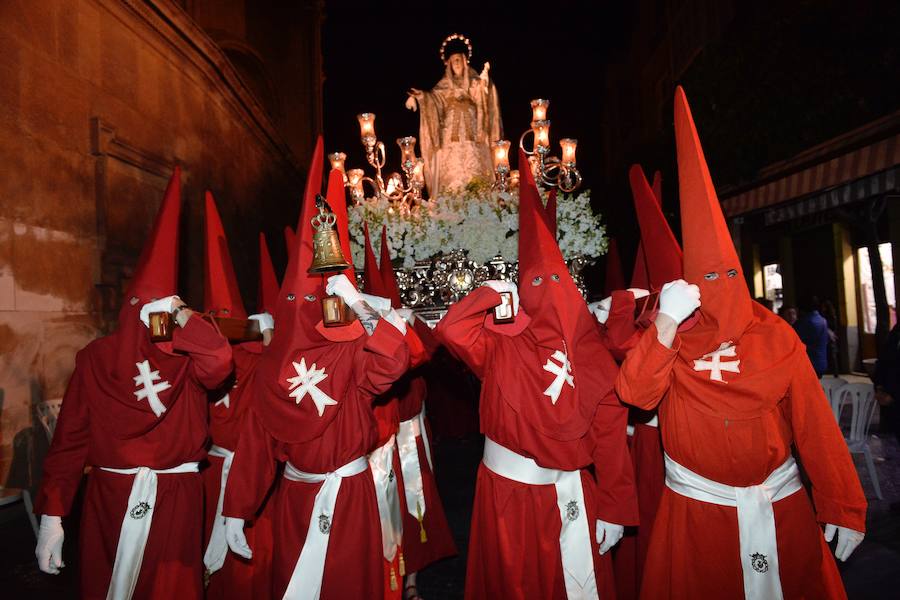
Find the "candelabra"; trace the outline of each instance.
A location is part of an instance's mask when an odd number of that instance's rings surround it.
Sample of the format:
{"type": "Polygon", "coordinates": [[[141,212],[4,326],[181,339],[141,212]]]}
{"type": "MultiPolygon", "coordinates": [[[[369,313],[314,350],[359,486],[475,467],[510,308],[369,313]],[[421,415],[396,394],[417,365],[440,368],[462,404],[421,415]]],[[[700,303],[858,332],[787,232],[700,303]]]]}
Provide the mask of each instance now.
{"type": "MultiPolygon", "coordinates": [[[[537,182],[548,187],[556,187],[567,193],[573,192],[581,185],[582,177],[576,166],[576,155],[577,139],[565,138],[560,140],[562,158],[550,156],[550,141],[549,132],[551,122],[546,118],[550,100],[542,99],[531,100],[532,114],[531,129],[527,130],[520,136],[519,145],[528,158],[533,173],[537,182]],[[531,151],[525,147],[525,140],[529,133],[533,135],[533,143],[531,151]]],[[[504,190],[508,174],[501,174],[503,164],[497,162],[501,158],[505,160],[505,171],[509,172],[508,159],[509,141],[494,142],[494,165],[496,176],[495,186],[504,190]],[[498,154],[502,143],[505,143],[502,158],[498,154]]]]}
{"type": "MultiPolygon", "coordinates": [[[[401,152],[401,173],[393,172],[385,180],[382,174],[386,159],[385,144],[377,139],[374,128],[375,115],[371,113],[362,113],[357,116],[359,122],[361,142],[365,148],[367,163],[376,170],[374,178],[366,175],[362,169],[352,169],[345,172],[345,185],[350,188],[351,197],[355,203],[360,203],[365,199],[364,183],[368,183],[372,188],[376,196],[386,198],[393,202],[398,202],[408,207],[421,200],[424,187],[424,160],[415,156],[416,137],[408,136],[396,139],[401,152]]],[[[329,155],[333,168],[339,168],[343,173],[346,156],[343,152],[329,155]]]]}

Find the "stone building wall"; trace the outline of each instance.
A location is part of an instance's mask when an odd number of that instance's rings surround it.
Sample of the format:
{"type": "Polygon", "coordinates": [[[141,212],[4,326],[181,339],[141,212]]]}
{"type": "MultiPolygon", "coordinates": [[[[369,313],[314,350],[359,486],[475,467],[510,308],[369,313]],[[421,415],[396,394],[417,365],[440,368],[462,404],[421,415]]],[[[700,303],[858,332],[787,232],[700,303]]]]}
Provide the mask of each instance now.
{"type": "Polygon", "coordinates": [[[38,403],[63,396],[76,351],[114,324],[119,300],[175,164],[183,168],[181,292],[190,304],[202,305],[202,191],[210,188],[218,201],[248,308],[255,303],[258,230],[266,230],[277,262],[284,262],[281,228],[296,221],[300,186],[321,116],[321,80],[318,38],[322,7],[315,1],[294,3],[184,0],[5,0],[0,3],[0,379],[0,487],[8,480],[15,436],[31,428],[38,403]],[[218,28],[214,19],[218,8],[229,15],[218,28]]]}

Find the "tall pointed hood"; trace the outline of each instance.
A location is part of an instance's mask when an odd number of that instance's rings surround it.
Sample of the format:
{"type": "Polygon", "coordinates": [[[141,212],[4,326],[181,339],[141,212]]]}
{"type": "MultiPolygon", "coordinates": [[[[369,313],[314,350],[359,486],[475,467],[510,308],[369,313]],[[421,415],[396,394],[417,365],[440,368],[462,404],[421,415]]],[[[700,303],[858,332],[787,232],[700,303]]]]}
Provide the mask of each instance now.
{"type": "Polygon", "coordinates": [[[211,192],[207,191],[205,195],[205,214],[206,218],[205,235],[205,261],[204,310],[216,315],[244,319],[247,315],[240,295],[240,291],[230,255],[224,229],[211,192]]]}
{"type": "Polygon", "coordinates": [[[380,259],[380,266],[381,278],[384,294],[391,302],[393,308],[398,308],[402,307],[402,302],[399,288],[391,260],[389,242],[386,230],[386,226],[383,226],[381,236],[380,259]]]}
{"type": "Polygon", "coordinates": [[[313,229],[310,221],[317,212],[315,202],[316,196],[321,189],[324,158],[324,145],[320,135],[316,145],[309,170],[299,216],[294,245],[288,252],[288,263],[276,306],[275,321],[278,325],[279,331],[270,348],[275,351],[277,345],[292,343],[290,339],[296,337],[296,343],[302,346],[320,340],[321,336],[315,332],[315,326],[321,319],[320,301],[324,295],[324,280],[322,276],[308,273],[313,257],[313,229]]]}
{"type": "Polygon", "coordinates": [[[279,286],[266,240],[265,233],[259,232],[259,275],[257,301],[257,312],[265,312],[274,315],[279,291],[279,286]]]}
{"type": "Polygon", "coordinates": [[[123,306],[131,305],[130,298],[138,298],[138,307],[154,298],[162,298],[176,293],[178,273],[179,239],[179,226],[181,210],[181,168],[176,166],[168,184],[153,226],[143,248],[123,302],[123,306]]]}
{"type": "Polygon", "coordinates": [[[159,400],[168,410],[177,400],[181,390],[188,378],[190,363],[184,355],[172,352],[172,342],[152,343],[149,330],[140,320],[140,312],[143,305],[153,300],[167,297],[177,293],[179,226],[181,207],[181,170],[176,167],[167,187],[153,226],[145,243],[132,279],[122,303],[119,315],[119,326],[113,334],[99,341],[106,360],[95,361],[90,366],[98,386],[95,392],[115,399],[103,417],[109,421],[111,434],[120,439],[132,439],[147,433],[171,412],[167,410],[157,415],[148,402],[134,402],[135,376],[140,376],[139,365],[146,362],[170,387],[159,392],[159,400]]]}
{"type": "Polygon", "coordinates": [[[737,341],[752,320],[752,302],[735,249],[716,194],[684,91],[679,85],[675,94],[675,130],[677,149],[681,215],[684,249],[684,279],[700,287],[702,305],[697,325],[683,336],[686,341],[691,340],[689,352],[709,351],[722,342],[737,341]]]}
{"type": "MultiPolygon", "coordinates": [[[[682,251],[661,210],[661,199],[659,193],[651,188],[640,166],[634,164],[628,172],[637,216],[641,232],[641,240],[631,286],[659,291],[664,284],[682,276],[682,251]],[[640,276],[639,270],[643,266],[646,279],[639,282],[647,285],[636,285],[635,275],[640,276]]],[[[655,187],[661,191],[661,179],[657,171],[654,181],[655,187]]]]}
{"type": "MultiPolygon", "coordinates": [[[[545,211],[530,169],[524,169],[520,177],[519,202],[519,293],[521,305],[531,318],[531,329],[540,345],[560,346],[564,341],[569,348],[573,348],[584,316],[589,316],[585,303],[569,273],[555,237],[548,228],[545,211]]],[[[520,164],[527,164],[524,156],[520,151],[520,164]]]]}
{"type": "Polygon", "coordinates": [[[377,296],[383,296],[384,290],[381,273],[371,243],[368,223],[364,223],[364,272],[365,292],[377,296]]]}
{"type": "Polygon", "coordinates": [[[607,296],[611,295],[613,291],[622,290],[626,287],[617,241],[614,237],[609,240],[606,258],[606,264],[604,288],[604,294],[607,296]]]}
{"type": "Polygon", "coordinates": [[[283,230],[285,245],[289,254],[292,248],[294,248],[296,244],[296,235],[294,229],[287,225],[286,225],[283,230]]]}
{"type": "Polygon", "coordinates": [[[336,218],[335,228],[339,237],[343,254],[350,266],[343,272],[352,283],[356,283],[350,243],[349,228],[349,221],[347,208],[346,195],[343,172],[333,168],[329,174],[326,198],[328,203],[336,218]]]}

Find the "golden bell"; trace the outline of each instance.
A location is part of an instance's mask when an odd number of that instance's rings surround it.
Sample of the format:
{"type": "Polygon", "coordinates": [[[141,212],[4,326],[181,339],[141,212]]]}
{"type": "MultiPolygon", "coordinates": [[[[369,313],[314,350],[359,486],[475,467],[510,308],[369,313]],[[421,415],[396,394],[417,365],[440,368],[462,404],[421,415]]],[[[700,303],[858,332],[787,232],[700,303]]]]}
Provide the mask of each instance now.
{"type": "Polygon", "coordinates": [[[310,220],[315,231],[313,239],[313,246],[314,254],[312,264],[307,271],[311,273],[324,273],[344,270],[352,266],[343,255],[339,236],[334,227],[336,220],[334,213],[328,212],[323,203],[318,205],[319,213],[310,220]]]}

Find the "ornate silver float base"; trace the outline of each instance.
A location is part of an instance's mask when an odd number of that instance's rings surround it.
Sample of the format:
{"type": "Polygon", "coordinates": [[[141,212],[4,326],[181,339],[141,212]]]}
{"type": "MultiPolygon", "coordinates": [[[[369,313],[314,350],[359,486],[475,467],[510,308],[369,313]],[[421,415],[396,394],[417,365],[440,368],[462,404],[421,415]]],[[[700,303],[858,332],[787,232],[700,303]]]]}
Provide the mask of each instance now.
{"type": "MultiPolygon", "coordinates": [[[[439,320],[450,305],[459,300],[487,280],[509,280],[518,283],[518,262],[506,262],[500,255],[488,262],[483,264],[468,259],[466,251],[457,249],[426,261],[418,261],[412,269],[395,269],[397,279],[403,305],[414,310],[425,320],[431,322],[439,320]]],[[[566,261],[570,273],[583,296],[587,296],[582,273],[583,269],[593,261],[588,257],[578,256],[566,261]]],[[[364,287],[362,274],[358,271],[357,278],[364,287]]]]}

